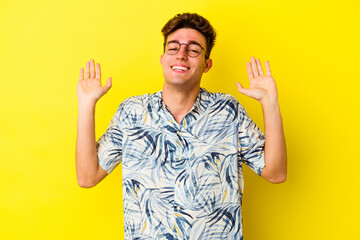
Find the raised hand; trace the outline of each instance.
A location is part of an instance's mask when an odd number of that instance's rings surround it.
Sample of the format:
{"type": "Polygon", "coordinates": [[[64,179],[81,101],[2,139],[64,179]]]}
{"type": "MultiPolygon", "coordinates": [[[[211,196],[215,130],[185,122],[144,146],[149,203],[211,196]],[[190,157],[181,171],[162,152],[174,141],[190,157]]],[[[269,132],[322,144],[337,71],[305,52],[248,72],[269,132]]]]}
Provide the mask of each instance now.
{"type": "Polygon", "coordinates": [[[277,87],[274,79],[271,74],[270,66],[268,61],[265,61],[266,75],[265,75],[261,65],[260,60],[253,57],[251,57],[251,62],[247,62],[247,69],[250,85],[249,89],[245,88],[239,83],[237,82],[238,91],[243,94],[252,98],[258,101],[262,104],[276,104],[278,99],[277,87]]]}
{"type": "Polygon", "coordinates": [[[111,76],[103,87],[101,84],[101,71],[99,62],[96,65],[96,72],[95,69],[95,62],[91,58],[90,62],[86,62],[85,73],[84,75],[84,68],[81,68],[80,71],[79,81],[77,85],[77,94],[79,103],[90,103],[94,104],[112,87],[111,80],[111,76]]]}

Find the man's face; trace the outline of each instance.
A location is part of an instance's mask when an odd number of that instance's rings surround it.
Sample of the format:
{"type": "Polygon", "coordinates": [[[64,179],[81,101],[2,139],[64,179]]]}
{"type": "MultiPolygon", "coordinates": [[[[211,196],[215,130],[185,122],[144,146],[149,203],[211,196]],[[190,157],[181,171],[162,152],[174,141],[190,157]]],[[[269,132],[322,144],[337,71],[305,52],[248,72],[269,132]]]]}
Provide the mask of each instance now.
{"type": "MultiPolygon", "coordinates": [[[[200,81],[203,73],[209,71],[212,65],[212,60],[210,59],[205,60],[205,51],[202,51],[200,55],[196,57],[191,57],[187,55],[186,49],[186,45],[181,45],[179,52],[174,55],[170,55],[166,53],[162,54],[160,61],[163,69],[163,73],[165,81],[164,83],[164,87],[168,87],[171,85],[175,87],[181,86],[185,89],[189,88],[198,87],[200,86],[200,81]]],[[[196,30],[187,28],[181,28],[170,34],[167,39],[167,42],[172,41],[176,41],[181,44],[187,44],[191,42],[195,42],[199,44],[204,48],[206,47],[206,39],[201,33],[196,30]]]]}

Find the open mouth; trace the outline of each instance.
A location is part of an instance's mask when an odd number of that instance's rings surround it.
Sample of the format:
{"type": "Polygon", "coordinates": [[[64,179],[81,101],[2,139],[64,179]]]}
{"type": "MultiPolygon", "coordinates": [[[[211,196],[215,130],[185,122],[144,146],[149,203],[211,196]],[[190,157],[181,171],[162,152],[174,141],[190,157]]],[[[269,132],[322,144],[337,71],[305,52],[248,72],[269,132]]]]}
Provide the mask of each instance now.
{"type": "Polygon", "coordinates": [[[181,66],[175,65],[170,67],[172,68],[170,69],[177,71],[184,72],[189,70],[190,68],[185,66],[181,66]]]}

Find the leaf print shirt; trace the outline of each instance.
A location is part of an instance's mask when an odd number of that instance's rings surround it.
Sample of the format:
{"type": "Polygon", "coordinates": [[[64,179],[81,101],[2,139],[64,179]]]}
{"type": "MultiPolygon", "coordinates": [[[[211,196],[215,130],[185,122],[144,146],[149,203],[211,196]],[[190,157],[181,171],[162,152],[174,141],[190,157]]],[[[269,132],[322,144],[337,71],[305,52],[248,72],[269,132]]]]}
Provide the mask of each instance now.
{"type": "Polygon", "coordinates": [[[262,132],[248,116],[242,105],[231,95],[220,93],[211,93],[201,88],[194,106],[178,124],[162,100],[162,91],[153,94],[131,97],[122,102],[103,136],[97,142],[99,164],[109,174],[122,161],[122,166],[125,239],[242,239],[242,218],[241,209],[243,185],[242,163],[246,164],[259,175],[265,165],[264,158],[264,148],[265,138],[262,132]]]}

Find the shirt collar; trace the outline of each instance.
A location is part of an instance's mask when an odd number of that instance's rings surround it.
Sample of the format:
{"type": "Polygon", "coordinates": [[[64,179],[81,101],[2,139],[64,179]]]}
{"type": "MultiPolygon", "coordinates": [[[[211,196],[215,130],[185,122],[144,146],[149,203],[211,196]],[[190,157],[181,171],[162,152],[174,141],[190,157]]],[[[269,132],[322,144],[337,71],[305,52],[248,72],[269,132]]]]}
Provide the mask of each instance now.
{"type": "MultiPolygon", "coordinates": [[[[206,109],[210,99],[210,93],[206,90],[202,88],[200,88],[197,98],[191,110],[190,111],[196,110],[197,111],[200,113],[203,113],[206,109]]],[[[159,112],[165,105],[162,99],[162,90],[159,91],[151,95],[153,106],[153,108],[158,110],[159,112]]]]}

